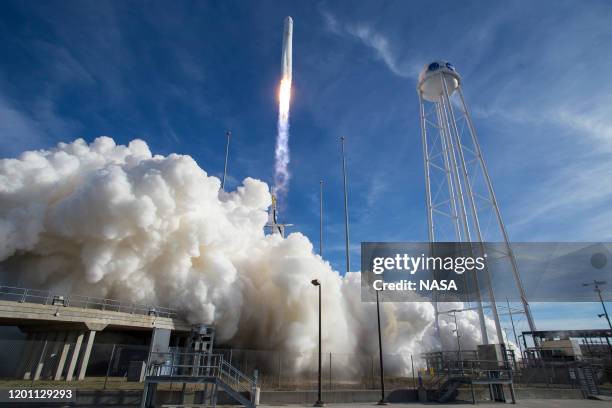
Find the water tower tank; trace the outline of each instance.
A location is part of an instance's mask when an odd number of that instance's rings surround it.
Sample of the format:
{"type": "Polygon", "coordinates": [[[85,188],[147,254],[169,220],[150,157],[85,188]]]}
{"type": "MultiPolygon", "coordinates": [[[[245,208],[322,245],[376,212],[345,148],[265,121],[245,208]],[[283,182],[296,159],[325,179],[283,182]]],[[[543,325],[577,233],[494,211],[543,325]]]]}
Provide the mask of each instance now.
{"type": "Polygon", "coordinates": [[[462,80],[452,64],[446,61],[435,61],[425,66],[423,70],[419,75],[418,79],[417,88],[422,95],[424,99],[430,102],[439,102],[444,92],[442,78],[444,78],[446,83],[449,96],[457,89],[461,81],[462,80]]]}

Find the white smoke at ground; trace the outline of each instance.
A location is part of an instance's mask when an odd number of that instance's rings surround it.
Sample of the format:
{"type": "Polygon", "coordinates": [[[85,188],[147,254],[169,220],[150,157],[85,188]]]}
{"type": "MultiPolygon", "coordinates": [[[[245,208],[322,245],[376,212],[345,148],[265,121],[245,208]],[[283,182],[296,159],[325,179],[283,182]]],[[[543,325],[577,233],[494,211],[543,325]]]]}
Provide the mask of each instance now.
{"type": "MultiPolygon", "coordinates": [[[[378,346],[375,303],[362,303],[359,273],[342,276],[313,251],[312,243],[298,231],[286,237],[263,234],[271,199],[267,184],[247,177],[235,191],[222,192],[218,178],[210,176],[189,156],[173,154],[167,156],[153,155],[144,141],[134,140],[128,146],[116,145],[111,138],[101,137],[89,144],[80,139],[70,143],[61,143],[52,149],[26,152],[16,159],[0,159],[0,272],[2,280],[25,286],[177,308],[191,323],[206,323],[215,325],[218,343],[239,348],[292,351],[298,353],[314,353],[317,349],[318,307],[317,290],[309,281],[317,277],[322,283],[323,325],[323,347],[325,352],[367,355],[376,355],[378,346]]],[[[416,303],[381,303],[381,314],[385,353],[402,355],[388,364],[390,370],[405,370],[410,356],[436,348],[438,341],[433,329],[434,311],[430,302],[416,303]]],[[[478,319],[474,312],[465,312],[460,319],[462,345],[467,347],[479,341],[478,319]]],[[[440,327],[444,346],[453,349],[454,325],[443,320],[440,327]]]]}

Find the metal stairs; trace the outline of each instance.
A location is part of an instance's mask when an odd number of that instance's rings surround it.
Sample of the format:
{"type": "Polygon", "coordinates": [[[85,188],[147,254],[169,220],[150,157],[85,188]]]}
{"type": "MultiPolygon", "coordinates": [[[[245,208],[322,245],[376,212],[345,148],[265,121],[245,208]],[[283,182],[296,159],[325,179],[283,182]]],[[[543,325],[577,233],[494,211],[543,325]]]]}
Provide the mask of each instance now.
{"type": "Polygon", "coordinates": [[[447,402],[455,400],[458,394],[458,388],[465,382],[461,379],[453,378],[449,378],[441,384],[438,390],[438,395],[437,401],[441,403],[447,402]]]}
{"type": "Polygon", "coordinates": [[[257,373],[252,377],[245,374],[227,362],[221,354],[211,354],[204,352],[196,352],[182,353],[177,351],[169,353],[160,353],[164,356],[155,356],[151,359],[152,363],[147,367],[147,371],[141,404],[141,408],[153,407],[157,385],[164,383],[183,383],[183,401],[186,384],[204,384],[203,399],[208,405],[216,408],[219,390],[223,391],[231,398],[239,404],[247,408],[256,408],[257,373]],[[248,399],[244,394],[250,395],[248,399]]]}
{"type": "Polygon", "coordinates": [[[575,369],[580,386],[582,390],[586,397],[598,395],[600,392],[597,382],[595,378],[595,373],[593,367],[590,365],[584,365],[586,366],[578,367],[575,369]]]}

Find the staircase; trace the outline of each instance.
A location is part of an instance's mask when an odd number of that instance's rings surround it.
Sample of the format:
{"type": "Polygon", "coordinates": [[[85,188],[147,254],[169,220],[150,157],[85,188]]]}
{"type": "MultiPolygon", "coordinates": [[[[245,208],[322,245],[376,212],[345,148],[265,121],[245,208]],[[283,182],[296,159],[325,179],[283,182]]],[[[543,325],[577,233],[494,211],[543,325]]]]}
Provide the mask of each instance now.
{"type": "Polygon", "coordinates": [[[442,383],[438,390],[438,396],[437,401],[441,403],[449,402],[455,400],[458,394],[458,388],[462,385],[463,381],[459,379],[451,378],[442,383]]]}
{"type": "Polygon", "coordinates": [[[153,407],[154,396],[158,383],[207,384],[204,390],[204,400],[206,404],[216,408],[218,391],[222,390],[238,404],[247,408],[255,408],[255,401],[257,385],[257,373],[252,377],[245,374],[227,362],[221,354],[209,354],[205,352],[180,353],[175,351],[170,353],[153,353],[150,359],[151,363],[147,367],[147,374],[141,402],[141,408],[153,407]],[[244,396],[246,394],[250,395],[250,399],[244,396]]]}
{"type": "Polygon", "coordinates": [[[594,396],[599,394],[599,388],[595,379],[595,373],[593,367],[590,365],[584,365],[586,366],[576,367],[575,369],[578,380],[583,393],[584,393],[585,397],[594,396]]]}

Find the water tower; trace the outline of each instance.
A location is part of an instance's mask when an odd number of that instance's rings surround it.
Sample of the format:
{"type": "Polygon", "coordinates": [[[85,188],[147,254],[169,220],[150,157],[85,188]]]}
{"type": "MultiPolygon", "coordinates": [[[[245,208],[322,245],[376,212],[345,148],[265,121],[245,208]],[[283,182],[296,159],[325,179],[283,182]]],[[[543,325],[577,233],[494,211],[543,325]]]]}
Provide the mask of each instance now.
{"type": "MultiPolygon", "coordinates": [[[[445,61],[437,61],[426,65],[418,77],[417,92],[419,96],[421,132],[423,146],[429,238],[431,242],[451,241],[464,242],[500,242],[503,249],[500,257],[509,263],[530,330],[536,330],[517,265],[502,218],[470,114],[467,108],[462,90],[462,79],[452,64],[445,61]]],[[[498,338],[503,341],[493,286],[488,270],[484,277],[489,282],[478,282],[478,277],[474,275],[472,282],[476,290],[476,302],[480,320],[483,343],[489,343],[484,318],[484,308],[480,291],[481,283],[488,288],[487,295],[498,338]]],[[[438,307],[434,301],[436,312],[436,328],[438,320],[438,307]]]]}

